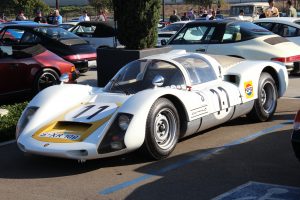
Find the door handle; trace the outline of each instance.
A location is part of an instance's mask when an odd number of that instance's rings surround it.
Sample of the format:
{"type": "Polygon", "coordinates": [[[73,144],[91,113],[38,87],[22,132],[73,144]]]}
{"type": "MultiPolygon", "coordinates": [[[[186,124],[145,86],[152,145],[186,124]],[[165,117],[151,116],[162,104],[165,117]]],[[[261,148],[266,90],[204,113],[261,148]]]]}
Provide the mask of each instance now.
{"type": "Polygon", "coordinates": [[[195,50],[197,51],[195,52],[205,52],[206,50],[207,49],[200,48],[195,50]]]}

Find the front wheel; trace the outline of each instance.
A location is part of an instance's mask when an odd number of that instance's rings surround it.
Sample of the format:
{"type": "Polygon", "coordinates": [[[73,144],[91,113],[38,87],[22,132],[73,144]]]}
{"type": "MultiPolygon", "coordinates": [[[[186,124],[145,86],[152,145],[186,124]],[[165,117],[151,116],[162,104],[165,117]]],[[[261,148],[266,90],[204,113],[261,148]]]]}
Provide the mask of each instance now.
{"type": "Polygon", "coordinates": [[[255,101],[254,106],[249,114],[249,117],[256,121],[261,121],[261,122],[269,120],[274,114],[277,106],[277,102],[278,94],[276,85],[274,80],[270,74],[268,73],[262,73],[259,80],[258,91],[258,97],[255,101]]]}
{"type": "Polygon", "coordinates": [[[143,147],[144,151],[154,159],[159,160],[168,157],[174,149],[177,143],[179,136],[179,116],[177,111],[173,103],[169,100],[165,98],[159,98],[152,106],[148,115],[146,127],[146,134],[144,143],[143,147]]]}

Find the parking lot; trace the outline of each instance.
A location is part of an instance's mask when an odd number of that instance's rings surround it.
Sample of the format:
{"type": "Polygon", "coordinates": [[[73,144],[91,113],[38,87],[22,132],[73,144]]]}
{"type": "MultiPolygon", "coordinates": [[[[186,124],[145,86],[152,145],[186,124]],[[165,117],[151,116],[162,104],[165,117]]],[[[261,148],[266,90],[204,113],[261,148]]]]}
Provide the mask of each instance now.
{"type": "MultiPolygon", "coordinates": [[[[244,116],[223,125],[181,140],[170,157],[164,160],[154,162],[146,159],[136,152],[118,157],[94,160],[81,164],[76,161],[38,156],[24,155],[17,147],[15,142],[1,146],[0,185],[1,199],[213,199],[299,199],[300,191],[300,163],[294,156],[290,142],[290,137],[292,130],[292,121],[295,113],[300,107],[299,77],[290,77],[290,84],[287,93],[279,101],[276,113],[272,121],[261,123],[250,123],[244,116]]],[[[91,70],[77,80],[81,84],[96,85],[96,70],[91,70]]]]}

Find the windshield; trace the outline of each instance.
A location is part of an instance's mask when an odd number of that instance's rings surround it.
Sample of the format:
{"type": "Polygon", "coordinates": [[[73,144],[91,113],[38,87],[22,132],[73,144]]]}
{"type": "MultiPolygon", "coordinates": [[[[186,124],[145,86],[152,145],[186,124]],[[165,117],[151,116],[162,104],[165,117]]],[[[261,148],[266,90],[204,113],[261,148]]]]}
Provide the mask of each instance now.
{"type": "Polygon", "coordinates": [[[230,16],[238,16],[241,10],[245,11],[244,12],[244,15],[247,16],[251,16],[254,14],[253,10],[254,12],[254,6],[252,5],[253,6],[249,5],[246,5],[242,6],[231,6],[230,11],[230,16]]]}
{"type": "Polygon", "coordinates": [[[138,60],[132,62],[128,64],[120,70],[110,82],[105,86],[104,91],[107,92],[117,93],[134,94],[138,92],[147,89],[155,87],[152,82],[156,76],[162,76],[164,80],[162,87],[168,87],[168,86],[176,88],[182,88],[185,84],[184,76],[180,70],[174,65],[168,62],[159,60],[138,60]]]}
{"type": "Polygon", "coordinates": [[[181,29],[183,27],[184,23],[178,23],[174,24],[171,24],[161,29],[160,32],[166,32],[173,31],[177,31],[181,29]]]}
{"type": "Polygon", "coordinates": [[[34,31],[39,32],[45,35],[50,38],[58,40],[75,39],[80,38],[74,34],[70,32],[65,30],[65,29],[58,27],[37,27],[39,28],[35,28],[34,31]]]}

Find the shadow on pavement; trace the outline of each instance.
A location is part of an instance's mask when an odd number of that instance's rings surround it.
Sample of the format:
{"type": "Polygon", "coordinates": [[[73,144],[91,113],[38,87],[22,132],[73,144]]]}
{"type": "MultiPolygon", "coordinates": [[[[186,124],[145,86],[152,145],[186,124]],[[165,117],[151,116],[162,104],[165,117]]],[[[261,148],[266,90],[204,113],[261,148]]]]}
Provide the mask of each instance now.
{"type": "MultiPolygon", "coordinates": [[[[194,199],[200,200],[210,199],[228,191],[242,184],[252,181],[300,187],[300,164],[294,155],[290,142],[290,136],[291,130],[275,132],[261,137],[245,144],[233,146],[217,153],[204,159],[200,159],[193,162],[159,175],[159,179],[153,182],[141,186],[134,190],[126,199],[130,200],[133,199],[194,199]]],[[[136,170],[141,173],[155,175],[155,169],[161,169],[177,163],[184,163],[186,160],[191,159],[208,150],[192,152],[178,156],[172,157],[162,161],[147,165],[136,170]]]]}

